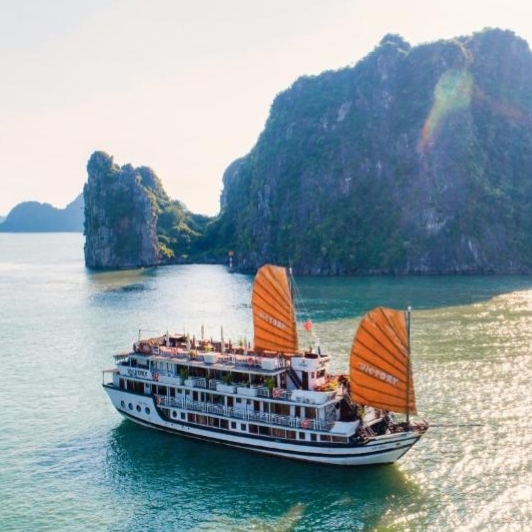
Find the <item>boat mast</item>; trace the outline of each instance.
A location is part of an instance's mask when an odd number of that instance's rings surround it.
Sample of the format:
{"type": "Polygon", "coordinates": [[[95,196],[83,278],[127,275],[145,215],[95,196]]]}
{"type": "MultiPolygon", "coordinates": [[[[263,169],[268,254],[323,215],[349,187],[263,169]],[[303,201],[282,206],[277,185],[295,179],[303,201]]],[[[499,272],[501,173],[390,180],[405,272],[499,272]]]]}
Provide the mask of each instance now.
{"type": "Polygon", "coordinates": [[[410,426],[409,419],[410,415],[410,401],[411,373],[411,340],[410,333],[411,311],[411,307],[409,306],[406,313],[407,337],[407,371],[406,394],[406,419],[408,430],[410,426]]]}

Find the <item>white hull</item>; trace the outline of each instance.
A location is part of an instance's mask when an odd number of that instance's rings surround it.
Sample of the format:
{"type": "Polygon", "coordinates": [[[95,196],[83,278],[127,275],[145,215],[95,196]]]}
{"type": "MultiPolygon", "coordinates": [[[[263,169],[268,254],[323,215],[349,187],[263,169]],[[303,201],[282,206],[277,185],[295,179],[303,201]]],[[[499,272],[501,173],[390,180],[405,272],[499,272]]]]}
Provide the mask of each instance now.
{"type": "Polygon", "coordinates": [[[149,396],[133,393],[107,385],[103,386],[117,411],[125,417],[144,426],[176,434],[271,455],[315,463],[341,465],[358,466],[393,463],[403,456],[422,436],[422,432],[412,431],[381,435],[370,439],[367,443],[333,444],[327,446],[323,443],[301,442],[293,443],[239,431],[207,427],[192,423],[167,420],[161,414],[153,396],[149,396]]]}

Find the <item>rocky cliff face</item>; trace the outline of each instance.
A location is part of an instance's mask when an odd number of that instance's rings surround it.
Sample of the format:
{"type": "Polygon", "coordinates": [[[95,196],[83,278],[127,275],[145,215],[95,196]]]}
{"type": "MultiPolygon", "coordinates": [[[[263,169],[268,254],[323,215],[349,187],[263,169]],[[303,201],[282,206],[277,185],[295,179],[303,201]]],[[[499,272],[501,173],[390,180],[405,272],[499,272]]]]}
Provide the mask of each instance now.
{"type": "Polygon", "coordinates": [[[398,36],[386,36],[374,51],[352,68],[300,79],[274,100],[266,127],[250,154],[232,164],[226,171],[218,232],[237,256],[240,265],[251,270],[265,262],[290,263],[301,273],[340,274],[371,273],[532,272],[532,96],[532,56],[526,42],[508,31],[487,30],[475,35],[413,47],[398,36]]]}
{"type": "Polygon", "coordinates": [[[120,167],[114,163],[112,157],[102,152],[94,152],[87,165],[88,179],[83,192],[85,203],[85,232],[86,240],[84,249],[86,267],[98,269],[125,269],[156,265],[159,261],[159,250],[157,234],[157,213],[155,200],[150,195],[148,189],[141,183],[150,175],[144,176],[147,169],[136,169],[128,165],[120,167]]]}

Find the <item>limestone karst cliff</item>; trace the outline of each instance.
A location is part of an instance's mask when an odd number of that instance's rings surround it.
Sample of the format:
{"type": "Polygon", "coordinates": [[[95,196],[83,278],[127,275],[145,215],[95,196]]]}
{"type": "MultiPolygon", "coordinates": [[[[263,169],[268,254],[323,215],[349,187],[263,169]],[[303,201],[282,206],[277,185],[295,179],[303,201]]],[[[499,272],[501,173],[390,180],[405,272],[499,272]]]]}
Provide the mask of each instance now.
{"type": "Polygon", "coordinates": [[[136,168],[128,164],[121,166],[115,164],[112,157],[98,150],[90,158],[87,166],[88,178],[83,191],[85,203],[85,262],[88,267],[98,269],[127,269],[173,263],[189,262],[192,255],[196,260],[207,260],[209,256],[204,237],[206,227],[211,218],[190,213],[180,201],[170,199],[166,193],[160,179],[150,168],[144,166],[136,168]]]}
{"type": "Polygon", "coordinates": [[[224,188],[217,232],[227,248],[234,250],[240,265],[250,270],[267,261],[291,265],[301,273],[334,274],[378,273],[532,272],[532,55],[527,43],[512,32],[494,29],[467,36],[412,47],[397,35],[387,35],[369,55],[352,67],[300,79],[274,99],[266,126],[250,153],[229,166],[224,176],[224,188]]]}
{"type": "Polygon", "coordinates": [[[119,168],[110,156],[102,152],[94,152],[87,165],[88,180],[84,187],[85,211],[85,263],[90,268],[113,269],[124,269],[155,265],[159,263],[159,250],[156,230],[157,218],[155,206],[141,183],[141,176],[131,167],[119,168]]]}

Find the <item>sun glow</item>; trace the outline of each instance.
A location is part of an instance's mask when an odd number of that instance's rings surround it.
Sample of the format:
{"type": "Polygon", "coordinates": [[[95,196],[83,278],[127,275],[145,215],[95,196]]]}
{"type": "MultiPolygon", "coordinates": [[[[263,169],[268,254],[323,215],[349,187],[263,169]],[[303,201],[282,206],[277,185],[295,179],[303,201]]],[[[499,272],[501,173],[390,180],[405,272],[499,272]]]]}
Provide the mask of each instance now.
{"type": "Polygon", "coordinates": [[[453,112],[469,107],[471,100],[471,96],[474,83],[472,75],[466,70],[450,69],[443,73],[435,87],[434,92],[434,101],[431,109],[426,119],[421,132],[420,147],[423,152],[429,146],[432,141],[436,131],[443,119],[453,112]]]}

